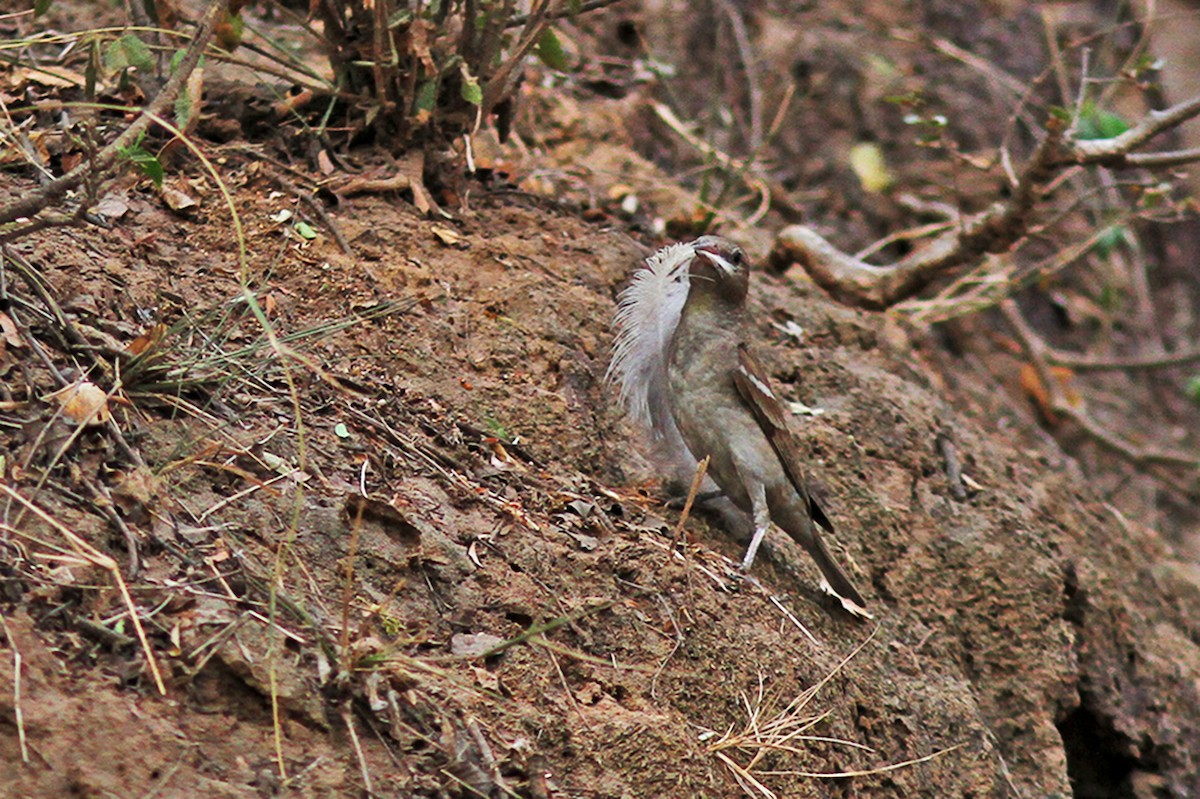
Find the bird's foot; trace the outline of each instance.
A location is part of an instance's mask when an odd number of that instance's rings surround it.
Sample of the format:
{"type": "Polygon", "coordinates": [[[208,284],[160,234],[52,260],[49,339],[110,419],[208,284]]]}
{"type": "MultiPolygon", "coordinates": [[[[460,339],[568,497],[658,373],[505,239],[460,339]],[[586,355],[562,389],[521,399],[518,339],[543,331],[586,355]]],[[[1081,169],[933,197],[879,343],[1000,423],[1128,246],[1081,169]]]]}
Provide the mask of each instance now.
{"type": "MultiPolygon", "coordinates": [[[[712,491],[699,493],[694,497],[693,506],[700,506],[712,500],[723,496],[723,491],[712,491]]],[[[670,497],[666,502],[666,507],[673,510],[682,510],[687,501],[687,495],[670,497]]]]}

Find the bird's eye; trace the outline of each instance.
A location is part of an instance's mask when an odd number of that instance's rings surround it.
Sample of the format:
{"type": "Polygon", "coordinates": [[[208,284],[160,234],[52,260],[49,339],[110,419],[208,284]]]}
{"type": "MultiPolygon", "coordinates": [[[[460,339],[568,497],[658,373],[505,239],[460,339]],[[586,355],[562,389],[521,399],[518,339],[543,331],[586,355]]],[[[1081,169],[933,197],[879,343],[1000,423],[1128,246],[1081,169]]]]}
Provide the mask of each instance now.
{"type": "Polygon", "coordinates": [[[732,264],[739,267],[743,265],[744,259],[744,253],[740,250],[734,250],[731,255],[730,260],[732,264]]]}

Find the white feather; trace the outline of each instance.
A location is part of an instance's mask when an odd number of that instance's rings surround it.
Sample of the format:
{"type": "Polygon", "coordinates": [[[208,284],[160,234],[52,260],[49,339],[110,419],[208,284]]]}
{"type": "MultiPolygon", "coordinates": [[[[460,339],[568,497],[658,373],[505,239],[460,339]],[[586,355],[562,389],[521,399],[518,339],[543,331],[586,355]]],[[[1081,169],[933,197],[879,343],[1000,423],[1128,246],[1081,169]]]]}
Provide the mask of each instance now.
{"type": "Polygon", "coordinates": [[[698,462],[685,444],[674,420],[669,401],[667,369],[668,350],[689,291],[689,266],[696,253],[693,244],[674,244],[661,249],[649,257],[618,297],[618,308],[614,321],[616,331],[611,362],[605,378],[619,389],[620,400],[631,420],[648,434],[656,457],[677,480],[689,480],[698,462]]]}

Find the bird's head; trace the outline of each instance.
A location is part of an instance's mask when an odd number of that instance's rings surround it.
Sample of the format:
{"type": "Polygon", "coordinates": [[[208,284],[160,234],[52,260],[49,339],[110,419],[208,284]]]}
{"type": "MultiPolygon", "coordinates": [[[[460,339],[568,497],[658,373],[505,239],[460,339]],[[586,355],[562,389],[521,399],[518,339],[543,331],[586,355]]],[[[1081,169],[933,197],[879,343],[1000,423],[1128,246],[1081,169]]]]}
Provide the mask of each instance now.
{"type": "Polygon", "coordinates": [[[737,305],[743,302],[747,294],[749,282],[749,261],[743,249],[732,241],[718,236],[709,235],[698,238],[692,244],[695,255],[690,264],[689,271],[692,290],[710,292],[727,302],[737,305]]]}

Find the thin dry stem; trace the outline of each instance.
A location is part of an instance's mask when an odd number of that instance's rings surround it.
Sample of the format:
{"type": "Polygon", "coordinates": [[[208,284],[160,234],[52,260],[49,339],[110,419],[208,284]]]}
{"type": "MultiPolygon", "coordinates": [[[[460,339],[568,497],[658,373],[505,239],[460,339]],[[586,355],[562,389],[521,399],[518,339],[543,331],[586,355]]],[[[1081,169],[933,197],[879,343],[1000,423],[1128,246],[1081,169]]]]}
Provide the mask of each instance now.
{"type": "Polygon", "coordinates": [[[126,605],[131,622],[134,627],[156,687],[161,695],[166,695],[166,689],[154,655],[144,631],[138,612],[115,560],[100,551],[8,486],[0,483],[0,490],[16,501],[58,532],[65,538],[76,553],[93,565],[108,571],[115,583],[126,605]]]}
{"type": "MultiPolygon", "coordinates": [[[[753,702],[743,695],[742,702],[746,710],[747,720],[740,732],[734,732],[732,727],[714,741],[706,745],[706,750],[728,768],[740,786],[752,795],[777,796],[757,777],[769,774],[787,774],[809,777],[849,776],[850,772],[828,773],[796,771],[755,773],[755,768],[764,756],[772,752],[801,754],[805,751],[793,745],[794,741],[819,741],[839,744],[868,751],[874,751],[856,742],[824,736],[807,736],[806,732],[829,715],[804,715],[804,711],[825,685],[872,641],[881,627],[877,625],[866,638],[817,683],[803,691],[770,719],[762,721],[765,691],[764,682],[760,674],[758,696],[753,702]],[[728,754],[730,750],[748,751],[753,753],[747,765],[741,765],[728,754]]],[[[865,774],[891,770],[921,762],[952,750],[944,750],[924,758],[861,772],[865,774]]]]}
{"type": "Polygon", "coordinates": [[[701,485],[705,477],[711,456],[706,456],[697,464],[680,517],[672,533],[672,544],[677,545],[701,485]]]}
{"type": "Polygon", "coordinates": [[[368,796],[374,795],[370,774],[370,770],[355,727],[351,710],[350,703],[346,702],[341,709],[341,717],[350,738],[363,781],[364,790],[368,796]]]}
{"type": "Polygon", "coordinates": [[[1200,458],[1191,453],[1138,446],[1122,439],[1105,429],[1080,407],[1068,400],[1061,389],[1058,381],[1049,369],[1049,360],[1046,356],[1047,346],[1028,324],[1014,300],[1009,299],[1000,303],[1000,309],[1009,325],[1020,342],[1036,371],[1042,387],[1048,392],[1050,409],[1054,412],[1072,420],[1091,438],[1103,447],[1136,464],[1189,468],[1200,468],[1200,458]]]}
{"type": "Polygon", "coordinates": [[[22,695],[22,657],[14,636],[4,616],[0,614],[0,624],[12,653],[13,665],[13,697],[14,719],[17,730],[22,762],[28,764],[30,760],[28,751],[24,721],[22,695]]]}

